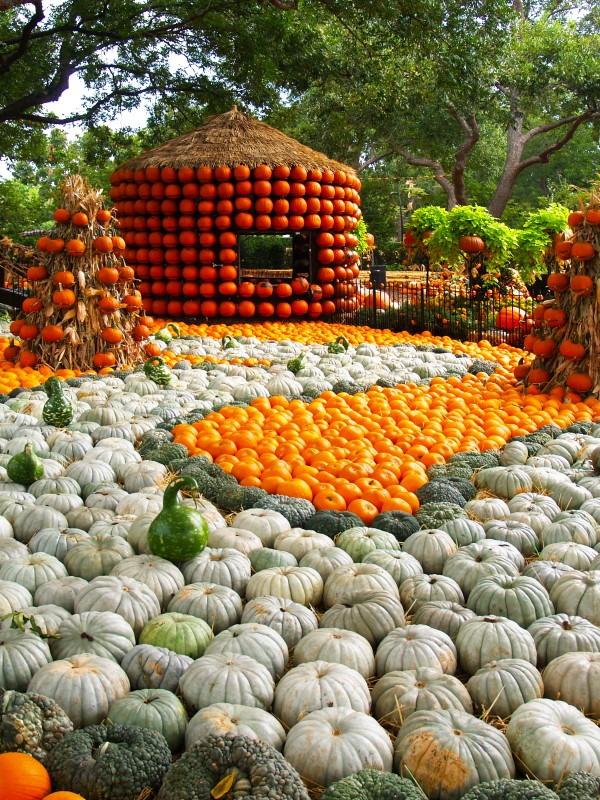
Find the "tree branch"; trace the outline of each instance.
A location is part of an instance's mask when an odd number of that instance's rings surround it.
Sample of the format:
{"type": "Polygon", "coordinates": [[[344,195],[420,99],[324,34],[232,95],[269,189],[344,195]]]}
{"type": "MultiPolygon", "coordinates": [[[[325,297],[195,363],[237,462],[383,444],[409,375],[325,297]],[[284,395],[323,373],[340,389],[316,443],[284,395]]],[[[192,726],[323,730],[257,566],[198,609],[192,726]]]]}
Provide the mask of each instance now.
{"type": "Polygon", "coordinates": [[[445,174],[444,169],[440,163],[432,159],[414,156],[401,148],[395,152],[402,157],[407,163],[416,166],[421,166],[433,169],[435,181],[444,189],[448,197],[448,210],[457,205],[457,199],[453,184],[445,174]]]}
{"type": "Polygon", "coordinates": [[[534,137],[573,123],[582,117],[587,118],[595,112],[588,110],[582,115],[577,114],[545,125],[540,125],[531,129],[524,134],[524,144],[534,137]]]}
{"type": "Polygon", "coordinates": [[[464,177],[468,157],[480,138],[480,131],[476,118],[472,114],[468,121],[458,112],[453,109],[450,111],[459,125],[464,135],[464,140],[457,150],[455,156],[455,161],[452,174],[452,180],[456,196],[456,200],[459,205],[468,205],[468,199],[464,177]]]}
{"type": "Polygon", "coordinates": [[[376,163],[394,154],[395,150],[391,149],[385,152],[371,155],[367,160],[359,165],[357,171],[359,173],[376,163]]]}
{"type": "MultiPolygon", "coordinates": [[[[7,72],[14,63],[24,56],[28,49],[31,38],[34,30],[37,26],[45,17],[42,5],[42,0],[28,0],[28,5],[30,1],[35,7],[35,12],[24,27],[16,48],[10,56],[3,58],[0,54],[0,72],[7,72]]],[[[2,9],[2,0],[0,0],[0,11],[8,9],[2,9]]],[[[5,0],[5,2],[10,2],[10,0],[5,0]]]]}
{"type": "Polygon", "coordinates": [[[0,0],[0,12],[7,11],[12,9],[23,5],[34,4],[37,6],[39,4],[34,0],[0,0]]]}
{"type": "MultiPolygon", "coordinates": [[[[574,119],[571,125],[562,138],[535,155],[521,161],[517,167],[517,175],[532,165],[543,163],[548,163],[551,155],[560,150],[571,140],[579,127],[586,121],[593,118],[600,118],[600,111],[587,111],[574,119]]],[[[558,125],[550,125],[538,127],[552,130],[558,127],[558,125]]],[[[542,130],[538,132],[546,132],[542,130]]]]}

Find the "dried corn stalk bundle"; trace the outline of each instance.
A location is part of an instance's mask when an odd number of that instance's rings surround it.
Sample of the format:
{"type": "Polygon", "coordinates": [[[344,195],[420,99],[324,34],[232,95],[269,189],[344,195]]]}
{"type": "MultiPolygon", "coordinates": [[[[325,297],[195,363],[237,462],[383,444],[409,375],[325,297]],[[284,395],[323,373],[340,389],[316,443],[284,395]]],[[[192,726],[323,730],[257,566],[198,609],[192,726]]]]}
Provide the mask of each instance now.
{"type": "Polygon", "coordinates": [[[536,386],[545,392],[566,393],[566,398],[575,402],[590,396],[600,397],[600,190],[592,194],[588,204],[582,204],[580,210],[572,213],[569,219],[573,232],[569,242],[561,242],[566,268],[561,281],[556,281],[557,287],[553,301],[545,304],[545,310],[536,310],[537,330],[525,339],[525,347],[537,354],[529,370],[523,366],[525,386],[536,386]]]}
{"type": "Polygon", "coordinates": [[[80,370],[132,365],[142,360],[140,315],[144,314],[140,294],[135,290],[133,270],[127,267],[121,254],[126,246],[118,234],[115,216],[103,208],[102,192],[89,186],[87,180],[78,174],[66,178],[59,188],[57,198],[59,209],[55,214],[56,224],[50,233],[37,242],[43,252],[46,275],[32,283],[33,297],[26,301],[19,319],[25,321],[16,334],[23,341],[18,359],[24,365],[44,364],[54,369],[62,368],[80,370]]]}

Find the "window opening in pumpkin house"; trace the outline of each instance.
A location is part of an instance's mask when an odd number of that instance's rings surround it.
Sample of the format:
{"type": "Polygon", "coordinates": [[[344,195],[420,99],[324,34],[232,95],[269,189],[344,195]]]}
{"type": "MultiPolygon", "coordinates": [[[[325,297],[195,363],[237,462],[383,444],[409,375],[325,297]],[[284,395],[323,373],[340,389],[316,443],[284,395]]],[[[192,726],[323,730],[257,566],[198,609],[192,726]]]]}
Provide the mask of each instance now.
{"type": "Polygon", "coordinates": [[[242,234],[238,237],[239,255],[239,270],[240,280],[251,279],[267,279],[276,284],[297,277],[311,278],[312,268],[312,235],[305,233],[275,234],[242,234]]]}

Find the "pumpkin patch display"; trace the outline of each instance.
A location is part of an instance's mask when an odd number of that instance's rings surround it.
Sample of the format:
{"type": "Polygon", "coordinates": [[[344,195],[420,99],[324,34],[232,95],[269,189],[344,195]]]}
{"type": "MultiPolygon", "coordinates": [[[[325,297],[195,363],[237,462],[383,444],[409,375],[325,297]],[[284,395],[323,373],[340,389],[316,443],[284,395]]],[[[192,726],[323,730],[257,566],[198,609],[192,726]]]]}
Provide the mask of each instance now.
{"type": "MultiPolygon", "coordinates": [[[[310,149],[233,107],[230,112],[213,117],[194,131],[170,141],[122,165],[112,175],[110,197],[114,201],[125,243],[124,255],[142,281],[140,288],[145,310],[156,315],[271,317],[288,318],[316,317],[358,307],[356,280],[359,274],[356,230],[360,217],[360,182],[353,169],[310,149]],[[293,246],[292,272],[272,270],[268,281],[260,273],[262,264],[253,264],[249,275],[244,272],[249,265],[240,261],[240,236],[275,233],[291,235],[293,246]],[[285,302],[254,304],[246,299],[254,295],[263,298],[276,297],[285,302]],[[324,283],[331,287],[335,301],[320,304],[324,283]],[[197,296],[216,299],[199,304],[186,298],[197,296]],[[322,265],[331,265],[326,275],[322,265]],[[167,182],[165,174],[175,176],[167,182]],[[146,278],[160,278],[153,283],[146,278]]],[[[101,252],[110,252],[112,240],[103,234],[94,239],[94,247],[101,252]]]]}
{"type": "MultiPolygon", "coordinates": [[[[520,393],[509,373],[522,354],[513,348],[314,323],[167,324],[161,320],[146,326],[154,330],[155,366],[167,368],[168,384],[150,370],[116,370],[99,375],[61,371],[57,377],[73,417],[60,428],[44,424],[45,391],[31,391],[50,371],[2,373],[25,384],[0,404],[0,470],[30,446],[44,473],[0,477],[0,618],[0,680],[15,687],[0,694],[0,750],[23,750],[47,761],[55,790],[110,800],[139,795],[141,781],[163,800],[218,796],[305,800],[309,796],[357,800],[379,792],[434,798],[557,797],[552,789],[513,779],[517,763],[558,789],[572,777],[548,772],[559,755],[534,749],[543,722],[523,714],[537,703],[563,703],[576,714],[564,719],[574,768],[597,770],[584,753],[596,753],[595,725],[578,710],[598,714],[592,687],[600,650],[598,622],[600,491],[600,403],[520,393]],[[156,760],[169,772],[159,779],[151,764],[157,735],[165,736],[156,760]],[[68,754],[63,746],[71,728],[80,729],[68,754]],[[472,374],[484,361],[492,374],[472,374]],[[195,715],[188,726],[183,704],[195,715]]],[[[302,182],[299,177],[250,174],[244,180],[302,182]]],[[[191,183],[165,171],[165,186],[191,183]]]]}
{"type": "Polygon", "coordinates": [[[548,288],[554,291],[554,302],[538,305],[535,315],[536,323],[540,329],[540,341],[530,340],[526,348],[534,353],[536,357],[528,370],[515,375],[530,392],[544,391],[575,401],[581,398],[600,395],[600,335],[596,321],[600,299],[600,253],[598,249],[597,224],[595,220],[599,211],[593,206],[583,211],[574,212],[569,216],[578,221],[570,225],[575,229],[571,240],[561,243],[559,257],[565,261],[563,272],[552,273],[548,278],[548,288]]]}

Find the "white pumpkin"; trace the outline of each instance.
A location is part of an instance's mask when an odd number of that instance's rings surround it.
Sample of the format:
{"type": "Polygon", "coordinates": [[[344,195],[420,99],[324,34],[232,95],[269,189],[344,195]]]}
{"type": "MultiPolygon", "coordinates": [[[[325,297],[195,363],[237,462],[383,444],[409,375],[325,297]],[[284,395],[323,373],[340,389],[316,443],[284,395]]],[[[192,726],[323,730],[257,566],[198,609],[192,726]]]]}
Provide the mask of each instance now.
{"type": "Polygon", "coordinates": [[[284,750],[285,757],[302,775],[306,782],[326,787],[350,774],[365,769],[375,769],[390,772],[393,764],[393,747],[387,731],[367,714],[347,708],[333,707],[311,712],[293,727],[288,734],[284,750]]]}
{"type": "Polygon", "coordinates": [[[231,523],[232,527],[249,531],[255,534],[260,539],[263,547],[273,548],[275,540],[279,534],[290,529],[290,525],[287,519],[283,515],[276,511],[268,509],[260,509],[248,509],[239,513],[233,518],[231,523]]]}
{"type": "Polygon", "coordinates": [[[34,675],[28,686],[28,691],[43,694],[52,698],[65,710],[76,728],[97,724],[107,717],[111,703],[130,692],[130,684],[126,674],[115,661],[89,654],[82,654],[47,664],[34,675]]]}

